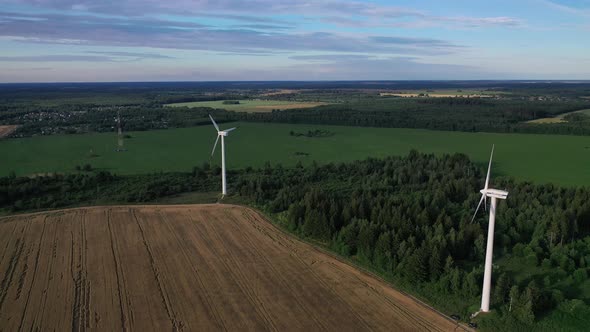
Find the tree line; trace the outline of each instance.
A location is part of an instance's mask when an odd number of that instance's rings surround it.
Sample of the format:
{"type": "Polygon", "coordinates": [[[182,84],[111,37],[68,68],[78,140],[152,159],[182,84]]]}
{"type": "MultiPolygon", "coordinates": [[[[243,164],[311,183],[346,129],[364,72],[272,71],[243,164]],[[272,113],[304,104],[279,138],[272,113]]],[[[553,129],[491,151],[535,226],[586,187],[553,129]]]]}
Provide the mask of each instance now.
{"type": "Polygon", "coordinates": [[[590,101],[577,100],[555,101],[539,101],[504,99],[466,98],[364,98],[357,101],[350,101],[304,109],[275,111],[267,113],[232,113],[232,118],[242,121],[271,122],[302,124],[338,125],[355,126],[411,128],[451,131],[480,132],[524,133],[578,135],[590,135],[590,117],[582,115],[568,118],[568,122],[547,124],[532,124],[525,121],[553,116],[590,107],[590,101]]]}

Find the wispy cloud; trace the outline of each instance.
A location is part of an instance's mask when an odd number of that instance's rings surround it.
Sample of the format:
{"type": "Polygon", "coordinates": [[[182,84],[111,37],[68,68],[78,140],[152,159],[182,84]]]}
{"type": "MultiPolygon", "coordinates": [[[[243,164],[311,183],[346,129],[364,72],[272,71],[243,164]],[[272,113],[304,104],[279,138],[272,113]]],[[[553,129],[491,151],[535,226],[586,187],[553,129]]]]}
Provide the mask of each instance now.
{"type": "Polygon", "coordinates": [[[323,21],[346,26],[395,26],[418,27],[422,26],[443,25],[462,27],[471,27],[498,26],[513,27],[518,26],[523,22],[517,18],[507,17],[450,17],[438,16],[423,10],[417,10],[412,8],[358,1],[336,0],[260,0],[243,1],[239,0],[199,1],[183,0],[170,1],[150,0],[121,0],[114,3],[110,1],[80,0],[64,0],[54,1],[32,0],[8,0],[8,2],[62,10],[71,10],[81,12],[123,15],[131,17],[141,17],[146,15],[163,14],[197,17],[209,17],[256,23],[272,23],[285,25],[285,21],[271,17],[276,14],[303,15],[307,17],[323,17],[323,21]],[[413,20],[411,22],[395,21],[408,18],[413,20]]]}
{"type": "Polygon", "coordinates": [[[7,62],[73,62],[77,61],[92,62],[109,62],[114,60],[110,57],[104,56],[78,55],[38,55],[36,56],[0,56],[0,61],[7,62]]]}
{"type": "Polygon", "coordinates": [[[0,62],[115,62],[136,61],[144,59],[172,59],[173,57],[157,54],[149,53],[117,52],[87,51],[86,54],[69,54],[47,55],[21,56],[0,56],[0,62]]]}
{"type": "Polygon", "coordinates": [[[498,73],[493,74],[487,73],[481,68],[461,65],[439,64],[433,64],[410,57],[386,57],[382,58],[370,56],[354,55],[329,54],[314,56],[295,56],[291,58],[303,61],[291,67],[285,67],[277,71],[289,79],[345,80],[352,78],[360,80],[395,80],[418,79],[448,79],[448,77],[459,77],[463,79],[478,79],[495,76],[499,77],[498,73]]]}
{"type": "Polygon", "coordinates": [[[365,60],[374,59],[377,57],[371,55],[349,54],[325,54],[321,55],[301,55],[289,56],[290,59],[306,61],[317,61],[322,62],[329,61],[327,62],[342,61],[350,61],[365,60]]]}
{"type": "Polygon", "coordinates": [[[537,0],[538,2],[543,4],[553,9],[559,10],[559,11],[574,15],[585,17],[590,17],[590,1],[584,0],[573,1],[553,0],[537,0]]]}
{"type": "MultiPolygon", "coordinates": [[[[146,18],[133,20],[97,17],[86,15],[77,16],[52,14],[48,15],[29,16],[38,20],[32,25],[28,20],[12,19],[0,23],[0,37],[21,41],[44,43],[163,48],[242,53],[265,53],[277,51],[316,51],[377,53],[435,55],[453,53],[456,49],[456,45],[440,40],[383,36],[359,36],[321,32],[312,32],[308,33],[273,31],[239,28],[216,28],[182,22],[172,22],[159,19],[152,21],[146,18]]],[[[3,18],[11,16],[0,14],[3,18]]]]}
{"type": "Polygon", "coordinates": [[[141,59],[174,59],[174,57],[169,56],[160,54],[150,53],[127,52],[115,51],[87,51],[86,53],[106,55],[112,57],[121,57],[141,59]]]}
{"type": "Polygon", "coordinates": [[[233,25],[232,28],[239,29],[246,29],[265,30],[289,30],[294,29],[294,26],[279,25],[263,24],[244,24],[242,25],[233,25]]]}

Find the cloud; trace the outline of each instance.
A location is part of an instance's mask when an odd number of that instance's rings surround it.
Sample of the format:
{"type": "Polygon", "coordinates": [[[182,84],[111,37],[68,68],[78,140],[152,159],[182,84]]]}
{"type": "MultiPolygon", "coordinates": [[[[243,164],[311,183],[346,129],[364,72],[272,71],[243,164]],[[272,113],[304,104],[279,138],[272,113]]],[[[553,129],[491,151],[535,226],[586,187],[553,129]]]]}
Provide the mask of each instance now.
{"type": "Polygon", "coordinates": [[[0,56],[0,61],[5,62],[72,62],[76,61],[95,62],[108,62],[112,61],[112,58],[105,56],[76,55],[39,55],[35,56],[0,56]]]}
{"type": "Polygon", "coordinates": [[[159,54],[149,53],[124,52],[116,51],[88,51],[85,53],[100,54],[105,55],[113,57],[128,57],[140,59],[174,59],[174,57],[159,54]]]}
{"type": "Polygon", "coordinates": [[[136,61],[144,59],[173,59],[173,57],[163,55],[148,53],[143,53],[107,51],[106,52],[98,51],[88,51],[84,53],[93,54],[91,55],[64,54],[54,55],[15,56],[0,56],[0,62],[115,62],[136,61]]]}
{"type": "Polygon", "coordinates": [[[436,21],[453,23],[461,27],[475,28],[479,28],[489,26],[516,27],[524,26],[524,21],[510,17],[503,17],[484,17],[480,18],[468,17],[434,17],[433,19],[436,21]]]}
{"type": "Polygon", "coordinates": [[[285,26],[266,24],[245,24],[241,25],[236,25],[232,26],[232,28],[239,29],[246,29],[265,30],[289,30],[295,28],[292,26],[285,26]]]}
{"type": "Polygon", "coordinates": [[[326,61],[330,62],[337,61],[347,61],[366,60],[373,59],[377,57],[369,55],[349,54],[324,54],[322,55],[300,55],[290,56],[289,58],[294,60],[309,61],[314,61],[324,62],[326,61]]]}
{"type": "Polygon", "coordinates": [[[368,18],[362,18],[352,19],[348,17],[341,17],[335,16],[319,18],[319,21],[344,27],[363,28],[379,28],[388,27],[416,29],[422,28],[443,27],[466,28],[504,27],[509,28],[522,27],[526,25],[522,20],[510,17],[471,17],[449,16],[451,17],[422,15],[416,17],[412,20],[366,19],[368,18]]]}
{"type": "Polygon", "coordinates": [[[590,17],[590,1],[584,0],[571,1],[557,0],[537,0],[538,2],[543,4],[549,7],[566,13],[584,17],[590,17]]]}
{"type": "Polygon", "coordinates": [[[434,15],[424,11],[405,7],[379,4],[369,2],[340,0],[218,0],[214,1],[200,0],[178,0],[172,1],[150,0],[120,0],[115,3],[108,1],[84,0],[58,0],[54,1],[34,0],[8,0],[8,2],[45,8],[82,12],[121,15],[132,17],[166,14],[195,17],[209,17],[249,22],[284,24],[286,22],[270,17],[274,15],[302,15],[306,17],[325,17],[321,21],[346,26],[385,27],[389,26],[412,27],[439,25],[449,25],[463,27],[505,26],[510,27],[518,26],[522,23],[519,19],[507,17],[446,17],[434,15]],[[414,22],[394,21],[400,19],[412,19],[414,22]]]}
{"type": "Polygon", "coordinates": [[[135,47],[147,47],[255,54],[255,53],[309,51],[354,52],[365,53],[369,52],[393,54],[432,55],[448,54],[456,51],[457,46],[451,43],[432,39],[406,38],[387,36],[359,36],[321,32],[312,32],[304,33],[260,30],[243,28],[217,28],[196,24],[144,18],[136,19],[95,17],[90,15],[69,15],[47,14],[30,15],[27,20],[17,19],[6,13],[0,13],[0,17],[4,17],[8,20],[0,23],[0,37],[17,41],[41,43],[135,47]],[[30,19],[36,19],[35,25],[30,23],[30,19]]]}
{"type": "Polygon", "coordinates": [[[352,78],[356,80],[434,80],[447,79],[451,77],[458,79],[479,79],[490,76],[480,68],[458,65],[425,63],[410,57],[368,58],[356,57],[325,57],[324,61],[304,64],[300,63],[291,67],[284,68],[285,74],[291,79],[308,79],[312,78],[316,80],[348,80],[352,78]]]}
{"type": "Polygon", "coordinates": [[[111,1],[79,0],[57,0],[53,1],[37,0],[8,0],[9,3],[61,10],[71,10],[133,16],[141,16],[147,14],[168,14],[191,15],[206,13],[222,13],[226,15],[231,14],[238,16],[248,13],[255,14],[258,18],[263,13],[268,15],[289,13],[290,14],[315,15],[321,13],[331,13],[365,15],[370,16],[397,17],[409,15],[421,15],[417,10],[392,6],[385,6],[357,1],[331,0],[252,0],[248,1],[236,0],[218,0],[214,1],[200,0],[181,0],[171,1],[149,0],[120,0],[115,3],[111,1]]]}
{"type": "Polygon", "coordinates": [[[212,68],[203,64],[197,64],[193,66],[171,67],[150,66],[140,71],[131,70],[126,66],[96,70],[89,72],[78,67],[74,70],[62,72],[57,76],[54,71],[31,73],[25,71],[17,72],[8,75],[2,80],[11,82],[56,81],[70,82],[81,81],[103,81],[107,82],[118,81],[222,81],[259,80],[406,80],[439,80],[452,78],[457,79],[482,79],[507,78],[503,74],[495,73],[487,73],[480,68],[454,65],[422,63],[415,59],[402,57],[396,58],[376,58],[355,56],[347,58],[339,55],[330,60],[325,56],[326,61],[318,62],[300,63],[285,66],[243,67],[237,68],[232,66],[217,68],[212,68]]]}
{"type": "Polygon", "coordinates": [[[417,46],[438,47],[445,48],[453,48],[458,46],[446,41],[434,39],[422,38],[395,37],[390,36],[376,36],[370,38],[377,43],[388,44],[408,45],[417,46]]]}

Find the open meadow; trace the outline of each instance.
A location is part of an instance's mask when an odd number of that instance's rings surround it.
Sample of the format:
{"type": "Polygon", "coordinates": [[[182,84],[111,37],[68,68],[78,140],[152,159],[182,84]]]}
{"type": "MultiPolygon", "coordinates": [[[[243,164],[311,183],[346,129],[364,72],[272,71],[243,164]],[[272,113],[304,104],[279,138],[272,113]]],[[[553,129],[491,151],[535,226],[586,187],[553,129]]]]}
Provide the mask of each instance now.
{"type": "MultiPolygon", "coordinates": [[[[492,144],[496,144],[494,172],[524,180],[565,185],[590,185],[590,137],[576,136],[453,132],[412,129],[378,128],[248,123],[221,124],[221,128],[238,127],[226,140],[228,168],[261,167],[268,161],[274,164],[281,163],[285,166],[293,166],[300,161],[305,164],[315,160],[321,163],[348,161],[393,155],[406,155],[412,148],[422,152],[439,154],[460,152],[466,154],[475,161],[485,164],[492,144]],[[306,133],[318,129],[328,131],[332,135],[328,137],[291,136],[289,132],[306,133]]],[[[196,127],[128,133],[133,137],[125,140],[126,152],[115,152],[117,141],[115,133],[42,136],[18,139],[7,139],[0,141],[0,175],[5,176],[13,171],[18,175],[59,172],[74,172],[77,165],[90,164],[94,169],[111,171],[120,174],[128,174],[164,171],[190,171],[192,167],[210,161],[220,164],[219,148],[214,157],[210,159],[211,149],[216,136],[213,126],[196,127]]]]}
{"type": "Polygon", "coordinates": [[[185,102],[181,103],[166,104],[169,107],[208,107],[216,109],[224,109],[229,111],[246,112],[270,112],[273,110],[278,109],[282,110],[291,109],[309,108],[322,105],[326,105],[326,103],[320,102],[307,102],[289,101],[267,100],[239,100],[239,104],[224,104],[223,99],[218,101],[185,102]]]}
{"type": "Polygon", "coordinates": [[[2,281],[0,292],[0,325],[5,331],[34,330],[162,331],[167,330],[204,331],[208,330],[297,331],[337,330],[422,331],[453,331],[463,327],[380,281],[280,231],[251,209],[225,205],[189,205],[185,206],[116,207],[75,209],[0,218],[0,274],[2,281]]]}

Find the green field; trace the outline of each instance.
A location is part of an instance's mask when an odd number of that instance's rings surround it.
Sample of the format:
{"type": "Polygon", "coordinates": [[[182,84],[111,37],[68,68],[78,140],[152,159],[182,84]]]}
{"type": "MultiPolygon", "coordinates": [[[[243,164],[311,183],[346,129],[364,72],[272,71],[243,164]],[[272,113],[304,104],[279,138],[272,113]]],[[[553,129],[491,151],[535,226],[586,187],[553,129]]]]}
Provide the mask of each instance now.
{"type": "Polygon", "coordinates": [[[280,101],[272,100],[239,100],[240,104],[224,104],[222,100],[218,101],[189,102],[168,104],[165,106],[174,107],[207,107],[219,109],[224,109],[229,111],[252,112],[270,112],[274,109],[278,109],[283,110],[287,109],[308,108],[326,104],[325,103],[315,102],[280,101]]]}
{"type": "Polygon", "coordinates": [[[547,124],[554,123],[560,123],[569,122],[565,120],[564,121],[565,116],[576,113],[579,113],[590,116],[590,109],[583,109],[585,110],[580,110],[561,114],[557,116],[548,118],[543,118],[527,121],[527,123],[547,124]]]}
{"type": "MultiPolygon", "coordinates": [[[[462,152],[484,165],[487,160],[492,143],[496,143],[494,173],[512,176],[541,183],[553,183],[565,185],[590,185],[590,137],[576,136],[481,133],[447,132],[412,129],[371,128],[303,125],[247,123],[224,124],[222,128],[239,126],[226,140],[228,168],[242,168],[248,166],[262,166],[266,161],[291,166],[300,161],[307,163],[316,160],[321,162],[346,161],[392,155],[405,155],[412,149],[435,154],[462,152]],[[304,132],[317,129],[329,130],[334,136],[318,138],[290,136],[289,131],[304,132]]],[[[195,165],[208,161],[216,133],[212,126],[128,133],[133,137],[125,141],[127,152],[115,152],[117,138],[114,133],[51,136],[0,140],[0,176],[8,175],[12,170],[19,175],[50,172],[65,172],[74,171],[75,166],[89,163],[95,168],[107,170],[120,174],[141,173],[159,171],[188,171],[195,165]],[[91,149],[97,156],[91,158],[91,149]]],[[[219,163],[219,150],[212,161],[219,163]]]]}

